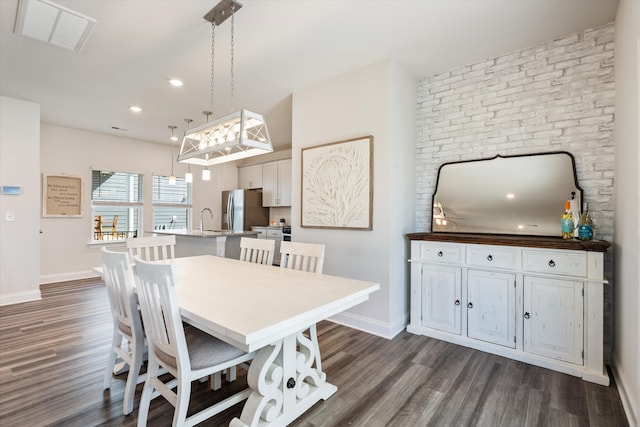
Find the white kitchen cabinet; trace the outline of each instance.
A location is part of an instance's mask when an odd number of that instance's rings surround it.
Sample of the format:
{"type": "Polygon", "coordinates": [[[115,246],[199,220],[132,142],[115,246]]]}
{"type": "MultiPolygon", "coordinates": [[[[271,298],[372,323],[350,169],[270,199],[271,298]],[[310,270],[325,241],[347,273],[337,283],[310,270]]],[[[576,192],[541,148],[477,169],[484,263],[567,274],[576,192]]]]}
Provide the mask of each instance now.
{"type": "Polygon", "coordinates": [[[524,276],[524,351],[556,359],[578,364],[582,364],[583,332],[582,324],[583,320],[583,282],[553,279],[551,278],[524,276]]]}
{"type": "Polygon", "coordinates": [[[266,239],[267,237],[267,228],[269,227],[263,226],[265,227],[257,226],[251,226],[251,231],[257,233],[257,238],[260,239],[266,239]]]}
{"type": "Polygon", "coordinates": [[[603,340],[603,317],[604,253],[610,244],[602,241],[564,241],[558,238],[509,237],[468,235],[443,236],[436,233],[415,233],[409,235],[411,242],[411,271],[410,322],[406,331],[436,338],[581,377],[585,380],[604,385],[609,385],[609,378],[604,363],[603,340]]]}
{"type": "Polygon", "coordinates": [[[254,165],[244,166],[238,168],[238,181],[240,189],[253,189],[262,188],[263,184],[263,171],[262,164],[258,164],[254,165]]]}
{"type": "Polygon", "coordinates": [[[516,298],[516,279],[514,274],[474,270],[468,270],[468,277],[467,317],[468,321],[468,337],[508,347],[515,348],[516,336],[516,318],[515,314],[516,298]]]}
{"type": "Polygon", "coordinates": [[[262,163],[262,173],[263,207],[280,207],[291,206],[291,159],[262,163]]]}
{"type": "Polygon", "coordinates": [[[433,266],[425,271],[422,276],[422,325],[431,328],[460,335],[461,331],[461,269],[457,267],[443,266],[433,266]]]}

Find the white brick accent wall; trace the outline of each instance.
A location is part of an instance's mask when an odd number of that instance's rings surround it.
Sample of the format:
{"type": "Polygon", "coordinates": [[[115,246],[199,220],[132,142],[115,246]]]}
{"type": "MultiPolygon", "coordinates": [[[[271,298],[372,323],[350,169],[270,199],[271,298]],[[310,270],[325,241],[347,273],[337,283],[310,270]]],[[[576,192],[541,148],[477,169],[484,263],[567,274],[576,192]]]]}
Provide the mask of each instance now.
{"type": "Polygon", "coordinates": [[[597,238],[611,241],[613,236],[613,198],[614,152],[613,130],[614,114],[614,24],[610,24],[536,46],[512,52],[430,77],[418,82],[417,92],[416,191],[416,231],[429,231],[432,198],[439,166],[446,162],[493,157],[497,154],[509,155],[558,151],[568,151],[574,155],[579,185],[583,188],[583,197],[597,218],[597,238]]]}
{"type": "MultiPolygon", "coordinates": [[[[497,154],[510,155],[556,151],[568,151],[575,157],[578,182],[583,191],[583,200],[587,202],[597,221],[596,238],[613,241],[614,177],[614,27],[612,23],[604,26],[458,68],[419,81],[417,86],[416,171],[416,231],[430,231],[433,194],[439,166],[447,162],[493,157],[497,154]]],[[[605,362],[609,362],[612,343],[612,316],[613,294],[611,286],[605,286],[605,362]]],[[[613,269],[613,247],[605,257],[605,276],[611,280],[613,269]]]]}

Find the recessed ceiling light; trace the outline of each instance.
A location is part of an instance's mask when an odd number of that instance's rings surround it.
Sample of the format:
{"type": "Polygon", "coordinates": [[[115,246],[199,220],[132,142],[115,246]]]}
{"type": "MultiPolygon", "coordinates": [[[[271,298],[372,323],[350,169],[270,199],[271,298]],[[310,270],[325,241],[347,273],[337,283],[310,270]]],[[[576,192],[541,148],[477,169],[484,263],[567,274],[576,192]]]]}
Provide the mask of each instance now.
{"type": "Polygon", "coordinates": [[[516,196],[512,193],[508,193],[507,195],[506,193],[506,198],[510,199],[514,199],[515,197],[516,196]]]}
{"type": "Polygon", "coordinates": [[[168,80],[171,85],[175,87],[179,87],[183,86],[183,82],[181,80],[173,78],[172,78],[168,80]]]}
{"type": "Polygon", "coordinates": [[[130,106],[129,108],[132,112],[139,113],[143,111],[141,107],[137,106],[133,105],[135,106],[130,106]]]}
{"type": "Polygon", "coordinates": [[[518,225],[517,228],[519,229],[523,229],[526,227],[523,225],[518,225]]]}

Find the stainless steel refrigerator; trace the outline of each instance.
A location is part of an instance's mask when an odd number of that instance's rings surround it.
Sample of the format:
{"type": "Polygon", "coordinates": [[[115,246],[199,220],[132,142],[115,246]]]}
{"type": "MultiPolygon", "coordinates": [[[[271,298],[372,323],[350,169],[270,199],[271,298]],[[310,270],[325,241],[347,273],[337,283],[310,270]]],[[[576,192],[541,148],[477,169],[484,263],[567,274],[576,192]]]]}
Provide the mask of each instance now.
{"type": "Polygon", "coordinates": [[[269,224],[269,209],[262,206],[262,190],[239,190],[222,191],[222,230],[232,230],[235,232],[241,232],[245,230],[250,230],[252,226],[265,226],[269,224]]]}

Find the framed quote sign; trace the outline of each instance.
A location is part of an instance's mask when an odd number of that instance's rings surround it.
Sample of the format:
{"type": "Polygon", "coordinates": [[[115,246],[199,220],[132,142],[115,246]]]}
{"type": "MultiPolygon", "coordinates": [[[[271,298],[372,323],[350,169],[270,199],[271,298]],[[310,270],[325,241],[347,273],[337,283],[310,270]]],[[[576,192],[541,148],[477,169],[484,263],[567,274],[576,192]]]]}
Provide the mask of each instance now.
{"type": "Polygon", "coordinates": [[[82,217],[82,179],[79,177],[64,175],[43,174],[43,180],[42,191],[43,197],[42,206],[43,210],[42,217],[82,217]]]}
{"type": "Polygon", "coordinates": [[[365,230],[372,230],[373,168],[373,136],[367,136],[302,149],[301,227],[365,230]]]}

